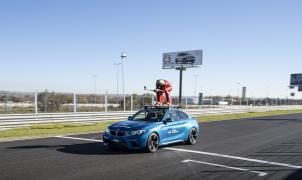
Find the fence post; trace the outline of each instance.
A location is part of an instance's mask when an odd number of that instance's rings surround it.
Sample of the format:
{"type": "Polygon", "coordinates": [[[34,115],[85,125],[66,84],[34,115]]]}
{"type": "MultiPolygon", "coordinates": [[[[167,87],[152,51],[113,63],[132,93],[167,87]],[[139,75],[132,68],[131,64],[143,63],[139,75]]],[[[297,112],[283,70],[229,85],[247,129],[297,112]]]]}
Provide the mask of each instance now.
{"type": "Polygon", "coordinates": [[[38,114],[38,94],[36,90],[35,95],[35,114],[38,114]]]}
{"type": "Polygon", "coordinates": [[[105,96],[105,112],[109,111],[108,110],[108,91],[106,91],[105,96]]]}
{"type": "Polygon", "coordinates": [[[211,111],[213,107],[213,98],[211,98],[211,111]]]}
{"type": "Polygon", "coordinates": [[[77,103],[76,92],[74,92],[73,97],[73,108],[75,114],[77,111],[77,103]]]}
{"type": "Polygon", "coordinates": [[[5,96],[5,112],[8,113],[8,93],[6,93],[5,96]]]}
{"type": "Polygon", "coordinates": [[[133,95],[131,93],[131,111],[133,111],[133,95]]]}
{"type": "Polygon", "coordinates": [[[185,106],[187,110],[188,108],[187,109],[188,102],[188,98],[186,97],[185,101],[186,99],[186,106],[185,106]]]}

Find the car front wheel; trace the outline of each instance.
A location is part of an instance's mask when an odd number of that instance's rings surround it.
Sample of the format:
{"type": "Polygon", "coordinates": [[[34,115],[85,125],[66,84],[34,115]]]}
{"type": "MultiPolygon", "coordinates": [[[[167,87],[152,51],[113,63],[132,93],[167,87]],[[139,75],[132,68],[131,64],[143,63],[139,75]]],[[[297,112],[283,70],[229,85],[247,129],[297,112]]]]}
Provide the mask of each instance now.
{"type": "Polygon", "coordinates": [[[187,142],[186,143],[190,145],[192,145],[196,144],[197,140],[198,133],[196,128],[192,128],[189,133],[187,142]]]}
{"type": "Polygon", "coordinates": [[[146,147],[146,152],[148,152],[152,153],[156,151],[158,149],[159,145],[159,138],[157,134],[155,133],[151,133],[148,139],[146,147]]]}

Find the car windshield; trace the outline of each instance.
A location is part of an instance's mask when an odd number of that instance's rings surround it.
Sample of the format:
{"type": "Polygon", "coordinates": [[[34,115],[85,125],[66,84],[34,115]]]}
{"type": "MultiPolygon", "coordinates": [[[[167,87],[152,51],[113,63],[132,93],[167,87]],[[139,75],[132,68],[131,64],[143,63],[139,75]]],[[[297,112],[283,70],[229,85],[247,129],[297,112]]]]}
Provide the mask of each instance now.
{"type": "Polygon", "coordinates": [[[133,115],[129,120],[136,121],[148,121],[157,122],[162,121],[163,118],[165,114],[166,110],[164,109],[150,109],[146,110],[142,110],[133,115]]]}
{"type": "Polygon", "coordinates": [[[188,55],[188,53],[179,53],[178,56],[184,56],[188,55]]]}

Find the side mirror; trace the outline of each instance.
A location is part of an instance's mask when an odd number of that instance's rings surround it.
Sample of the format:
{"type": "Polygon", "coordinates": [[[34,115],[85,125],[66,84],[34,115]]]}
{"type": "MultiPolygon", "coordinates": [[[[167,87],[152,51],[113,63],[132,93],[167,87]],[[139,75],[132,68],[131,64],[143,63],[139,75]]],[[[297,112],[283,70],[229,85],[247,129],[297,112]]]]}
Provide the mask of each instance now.
{"type": "Polygon", "coordinates": [[[132,120],[132,116],[128,116],[128,120],[132,120]]]}
{"type": "Polygon", "coordinates": [[[164,123],[170,122],[174,121],[170,118],[166,118],[164,121],[164,123]]]}

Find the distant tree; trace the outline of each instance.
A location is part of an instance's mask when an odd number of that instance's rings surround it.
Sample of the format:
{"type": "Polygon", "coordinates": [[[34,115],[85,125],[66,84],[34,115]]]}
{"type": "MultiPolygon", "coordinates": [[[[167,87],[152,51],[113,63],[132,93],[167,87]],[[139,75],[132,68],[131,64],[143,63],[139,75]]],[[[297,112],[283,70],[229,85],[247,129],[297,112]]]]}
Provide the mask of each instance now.
{"type": "Polygon", "coordinates": [[[87,104],[88,103],[88,99],[86,95],[77,95],[77,102],[80,103],[87,104]]]}
{"type": "Polygon", "coordinates": [[[5,100],[6,102],[6,96],[5,95],[1,95],[0,97],[0,101],[4,102],[5,100]]]}
{"type": "Polygon", "coordinates": [[[46,90],[44,91],[46,92],[39,93],[38,96],[38,103],[39,111],[48,112],[60,112],[63,106],[63,104],[69,104],[73,102],[73,98],[71,95],[55,93],[54,92],[50,93],[46,90]]]}

